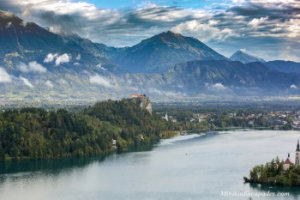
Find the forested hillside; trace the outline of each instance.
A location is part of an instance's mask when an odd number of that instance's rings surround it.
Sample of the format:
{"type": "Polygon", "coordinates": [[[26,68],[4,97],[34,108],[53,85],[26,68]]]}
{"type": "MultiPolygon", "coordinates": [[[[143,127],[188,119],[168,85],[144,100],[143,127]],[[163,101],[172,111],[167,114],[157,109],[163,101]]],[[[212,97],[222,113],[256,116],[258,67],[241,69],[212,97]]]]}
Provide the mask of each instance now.
{"type": "Polygon", "coordinates": [[[158,140],[162,131],[166,129],[166,124],[155,115],[152,115],[145,110],[142,110],[139,106],[128,99],[118,101],[109,101],[98,103],[91,107],[79,112],[73,113],[66,110],[48,111],[43,109],[31,108],[26,108],[19,110],[0,111],[0,160],[23,159],[35,159],[56,158],[74,156],[103,154],[115,151],[121,151],[125,150],[129,147],[135,147],[145,144],[150,144],[158,140]],[[116,145],[112,144],[115,139],[116,145]]]}

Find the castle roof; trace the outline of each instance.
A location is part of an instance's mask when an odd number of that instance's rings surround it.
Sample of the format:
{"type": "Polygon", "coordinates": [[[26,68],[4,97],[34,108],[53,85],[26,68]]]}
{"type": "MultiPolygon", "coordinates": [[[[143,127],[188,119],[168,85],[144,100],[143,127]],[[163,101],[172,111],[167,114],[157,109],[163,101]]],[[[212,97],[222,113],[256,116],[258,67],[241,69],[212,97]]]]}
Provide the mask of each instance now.
{"type": "Polygon", "coordinates": [[[145,97],[147,95],[143,94],[137,94],[133,93],[132,95],[131,93],[131,98],[145,97]]]}

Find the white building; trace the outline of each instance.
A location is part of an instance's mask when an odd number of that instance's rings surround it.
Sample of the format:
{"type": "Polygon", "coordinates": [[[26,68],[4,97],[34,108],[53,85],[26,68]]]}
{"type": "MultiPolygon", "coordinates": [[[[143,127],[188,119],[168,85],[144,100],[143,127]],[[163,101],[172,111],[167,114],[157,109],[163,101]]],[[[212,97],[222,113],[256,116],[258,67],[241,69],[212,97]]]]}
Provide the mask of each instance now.
{"type": "Polygon", "coordinates": [[[165,116],[162,117],[164,120],[169,121],[168,113],[166,112],[165,116]]]}

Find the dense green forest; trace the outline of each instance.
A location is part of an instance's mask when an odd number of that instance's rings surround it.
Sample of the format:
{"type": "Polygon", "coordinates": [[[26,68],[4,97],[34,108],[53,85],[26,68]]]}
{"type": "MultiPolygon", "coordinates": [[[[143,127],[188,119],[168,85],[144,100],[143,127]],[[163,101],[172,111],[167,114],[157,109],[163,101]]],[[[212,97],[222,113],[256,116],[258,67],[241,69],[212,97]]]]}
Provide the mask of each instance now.
{"type": "Polygon", "coordinates": [[[146,144],[151,144],[158,140],[162,136],[164,132],[172,130],[171,126],[166,122],[160,119],[160,117],[140,108],[138,104],[133,103],[130,99],[124,99],[120,101],[107,101],[98,103],[93,106],[77,112],[72,112],[62,109],[50,111],[39,108],[28,108],[0,111],[0,160],[23,159],[39,159],[54,158],[87,155],[103,154],[115,151],[124,151],[131,147],[136,147],[146,144]]]}
{"type": "Polygon", "coordinates": [[[300,186],[300,166],[293,165],[292,164],[288,170],[284,170],[283,165],[283,161],[281,161],[277,158],[278,159],[274,159],[270,162],[265,164],[266,165],[255,166],[250,172],[250,178],[244,177],[245,182],[254,183],[266,184],[273,185],[297,186],[300,186]]]}

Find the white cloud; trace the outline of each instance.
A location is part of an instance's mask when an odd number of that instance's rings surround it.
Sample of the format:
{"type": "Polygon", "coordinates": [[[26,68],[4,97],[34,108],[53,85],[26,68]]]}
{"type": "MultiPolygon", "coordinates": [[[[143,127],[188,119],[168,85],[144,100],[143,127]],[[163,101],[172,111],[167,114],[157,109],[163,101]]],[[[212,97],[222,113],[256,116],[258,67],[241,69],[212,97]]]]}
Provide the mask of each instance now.
{"type": "Polygon", "coordinates": [[[24,63],[22,62],[17,65],[19,66],[17,66],[20,71],[24,72],[28,72],[28,66],[24,63]]]}
{"type": "Polygon", "coordinates": [[[291,84],[293,85],[290,85],[290,89],[298,89],[298,88],[295,84],[291,84]]]}
{"type": "Polygon", "coordinates": [[[105,71],[107,70],[103,67],[102,66],[101,62],[100,64],[96,65],[96,67],[104,71],[105,71]]]}
{"type": "Polygon", "coordinates": [[[81,55],[79,53],[76,58],[77,61],[81,60],[81,55]]]}
{"type": "Polygon", "coordinates": [[[212,84],[212,88],[219,90],[224,90],[227,88],[221,83],[217,83],[213,85],[212,84]]]}
{"type": "MultiPolygon", "coordinates": [[[[44,63],[48,63],[55,62],[55,65],[58,66],[63,63],[69,63],[72,57],[70,57],[72,56],[66,53],[60,55],[57,53],[49,53],[44,59],[44,63]]],[[[76,60],[80,60],[81,59],[81,55],[79,53],[78,56],[77,55],[76,60]]]]}
{"type": "Polygon", "coordinates": [[[6,27],[7,29],[11,27],[12,23],[13,22],[8,22],[6,26],[5,25],[5,29],[6,27]]]}
{"type": "Polygon", "coordinates": [[[6,71],[4,68],[0,67],[0,83],[12,82],[11,81],[11,77],[6,71]]]}
{"type": "Polygon", "coordinates": [[[28,73],[29,72],[44,73],[48,72],[47,71],[47,69],[43,66],[35,61],[31,61],[33,62],[29,62],[27,66],[26,64],[21,62],[22,63],[19,63],[18,67],[20,71],[28,73]]]}
{"type": "Polygon", "coordinates": [[[108,79],[104,77],[97,74],[96,74],[92,76],[91,75],[89,79],[90,83],[94,84],[99,85],[110,88],[113,87],[114,87],[108,79]]]}
{"type": "Polygon", "coordinates": [[[30,88],[33,88],[34,86],[29,80],[24,77],[21,76],[19,77],[21,81],[22,80],[24,84],[30,88]]]}
{"type": "Polygon", "coordinates": [[[48,70],[40,64],[35,61],[31,61],[33,62],[29,62],[28,66],[30,68],[28,69],[34,72],[44,73],[48,70]]]}
{"type": "Polygon", "coordinates": [[[261,24],[267,21],[268,19],[268,17],[262,17],[260,18],[255,18],[251,20],[248,24],[253,27],[256,28],[257,27],[261,24]]]}
{"type": "Polygon", "coordinates": [[[70,62],[71,58],[71,56],[65,53],[61,55],[56,58],[55,65],[58,66],[63,63],[67,63],[70,62]]]}
{"type": "Polygon", "coordinates": [[[198,20],[190,20],[192,21],[187,21],[179,24],[174,27],[171,29],[172,31],[186,35],[191,35],[195,37],[196,37],[202,41],[208,41],[212,39],[222,41],[227,38],[233,36],[237,36],[237,33],[232,30],[228,28],[220,29],[216,27],[204,23],[198,20]]]}
{"type": "Polygon", "coordinates": [[[49,80],[48,79],[45,83],[46,86],[50,88],[53,88],[54,87],[53,83],[49,80]]]}
{"type": "Polygon", "coordinates": [[[58,55],[57,53],[55,54],[50,53],[48,54],[47,55],[44,60],[44,63],[48,63],[53,62],[58,55]]]}

